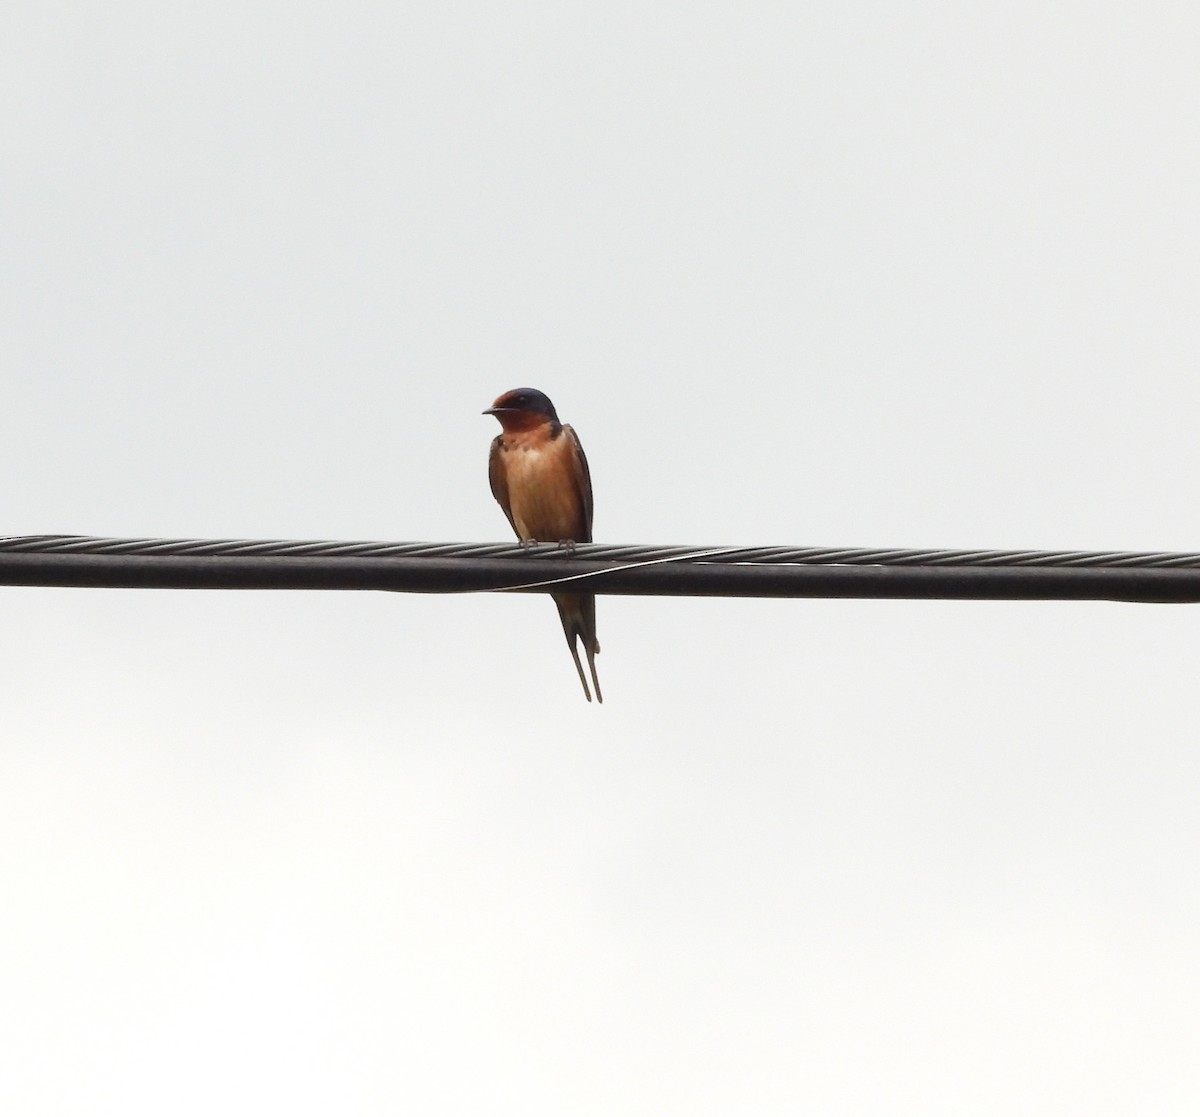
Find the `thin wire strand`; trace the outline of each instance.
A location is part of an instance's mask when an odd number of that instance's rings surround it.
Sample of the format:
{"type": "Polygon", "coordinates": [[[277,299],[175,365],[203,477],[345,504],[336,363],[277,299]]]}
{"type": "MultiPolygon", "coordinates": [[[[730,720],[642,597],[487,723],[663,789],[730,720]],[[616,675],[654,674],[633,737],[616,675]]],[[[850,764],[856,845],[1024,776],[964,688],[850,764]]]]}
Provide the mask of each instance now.
{"type": "Polygon", "coordinates": [[[697,551],[678,557],[662,557],[621,564],[600,570],[596,570],[539,581],[496,587],[495,591],[470,590],[462,592],[518,592],[548,587],[591,578],[599,578],[629,570],[658,565],[675,561],[695,561],[699,559],[728,553],[730,548],[715,548],[705,551],[697,551]]]}

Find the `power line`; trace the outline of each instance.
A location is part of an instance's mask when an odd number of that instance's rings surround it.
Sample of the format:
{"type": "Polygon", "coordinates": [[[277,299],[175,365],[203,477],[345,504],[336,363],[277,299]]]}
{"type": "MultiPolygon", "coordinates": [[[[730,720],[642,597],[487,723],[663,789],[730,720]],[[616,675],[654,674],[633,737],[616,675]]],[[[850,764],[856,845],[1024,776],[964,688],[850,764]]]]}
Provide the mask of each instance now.
{"type": "Polygon", "coordinates": [[[190,589],[374,590],[443,593],[498,591],[542,592],[569,581],[598,594],[691,596],[1037,600],[1110,600],[1171,603],[1200,602],[1200,555],[1157,552],[1064,552],[760,547],[663,547],[581,544],[571,553],[548,543],[524,551],[516,542],[499,544],[129,539],[44,535],[0,538],[0,584],[30,586],[190,589]]]}

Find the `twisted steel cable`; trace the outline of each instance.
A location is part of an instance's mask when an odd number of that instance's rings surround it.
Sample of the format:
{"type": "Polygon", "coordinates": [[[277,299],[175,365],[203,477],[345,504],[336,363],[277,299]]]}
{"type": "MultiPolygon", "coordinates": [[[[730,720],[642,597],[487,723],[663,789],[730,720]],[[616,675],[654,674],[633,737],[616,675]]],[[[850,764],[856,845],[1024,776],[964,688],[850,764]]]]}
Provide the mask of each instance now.
{"type": "Polygon", "coordinates": [[[787,597],[1114,600],[1157,602],[1200,602],[1200,555],[1196,553],[761,547],[700,547],[581,544],[570,551],[548,543],[526,549],[515,543],[411,543],[264,540],[141,539],[40,535],[0,538],[0,584],[144,588],[268,589],[365,589],[416,592],[545,591],[566,581],[586,581],[589,592],[616,594],[787,597]]]}
{"type": "MultiPolygon", "coordinates": [[[[591,543],[575,545],[571,554],[581,558],[622,561],[662,560],[708,563],[898,565],[1131,567],[1140,568],[1200,568],[1200,553],[834,548],[767,546],[744,547],[616,545],[591,543]]],[[[553,544],[538,544],[527,548],[516,542],[476,543],[118,538],[65,535],[0,536],[0,553],[255,556],[368,557],[518,558],[542,561],[563,557],[564,548],[553,544]]]]}

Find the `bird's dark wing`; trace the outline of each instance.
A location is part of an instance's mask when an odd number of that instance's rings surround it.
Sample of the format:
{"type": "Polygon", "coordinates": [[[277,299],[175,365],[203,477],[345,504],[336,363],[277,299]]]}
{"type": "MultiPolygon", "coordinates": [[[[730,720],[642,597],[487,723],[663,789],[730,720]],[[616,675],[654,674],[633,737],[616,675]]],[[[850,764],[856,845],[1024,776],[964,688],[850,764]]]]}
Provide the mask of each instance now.
{"type": "Polygon", "coordinates": [[[582,446],[578,437],[570,425],[564,425],[562,429],[573,452],[574,464],[573,472],[581,507],[583,520],[583,530],[575,542],[587,543],[592,541],[593,511],[593,497],[589,466],[582,446]]]}
{"type": "Polygon", "coordinates": [[[489,478],[492,494],[502,509],[515,533],[519,536],[511,511],[506,470],[502,454],[502,437],[498,436],[492,441],[489,459],[489,478]]]}

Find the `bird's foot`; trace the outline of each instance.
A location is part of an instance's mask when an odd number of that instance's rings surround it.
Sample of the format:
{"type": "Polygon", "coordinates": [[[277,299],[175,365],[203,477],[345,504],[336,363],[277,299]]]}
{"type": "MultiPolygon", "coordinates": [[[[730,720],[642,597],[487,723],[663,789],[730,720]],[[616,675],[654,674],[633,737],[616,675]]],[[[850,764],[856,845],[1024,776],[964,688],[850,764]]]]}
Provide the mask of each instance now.
{"type": "Polygon", "coordinates": [[[576,541],[568,539],[566,540],[560,540],[558,543],[558,548],[566,551],[567,555],[574,555],[576,548],[576,541]]]}

